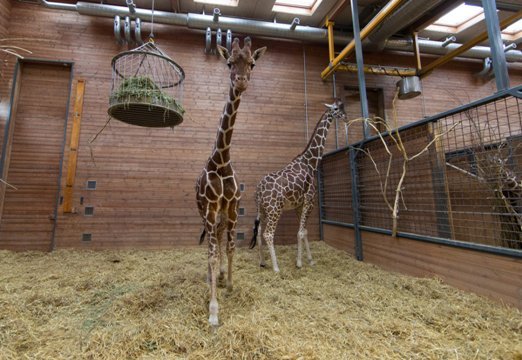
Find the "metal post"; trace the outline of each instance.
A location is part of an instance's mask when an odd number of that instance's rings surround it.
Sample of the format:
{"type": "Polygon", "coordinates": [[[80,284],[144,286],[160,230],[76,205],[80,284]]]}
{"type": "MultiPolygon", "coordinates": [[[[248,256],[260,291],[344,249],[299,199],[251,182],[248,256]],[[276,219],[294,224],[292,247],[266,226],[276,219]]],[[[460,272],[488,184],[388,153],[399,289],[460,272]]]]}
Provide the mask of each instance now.
{"type": "Polygon", "coordinates": [[[352,191],[352,200],[353,218],[355,238],[355,254],[357,260],[362,261],[363,259],[363,250],[361,234],[360,229],[360,206],[358,186],[358,175],[356,157],[356,149],[350,145],[349,154],[349,165],[351,169],[352,191]]]}
{"type": "Polygon", "coordinates": [[[490,46],[492,55],[493,67],[496,82],[497,90],[498,91],[504,90],[509,88],[509,78],[504,50],[499,22],[496,10],[496,0],[482,0],[483,7],[485,16],[490,46]]]}
{"type": "Polygon", "coordinates": [[[369,128],[366,120],[369,116],[364,71],[364,64],[361,40],[360,35],[360,29],[358,13],[357,0],[351,0],[351,9],[352,15],[353,29],[355,44],[356,60],[358,71],[357,70],[358,77],[360,98],[362,117],[365,119],[363,123],[363,135],[365,140],[369,135],[369,128]]]}
{"type": "MultiPolygon", "coordinates": [[[[338,139],[338,120],[336,116],[335,121],[335,149],[337,149],[339,148],[338,139]]],[[[336,83],[335,72],[332,77],[333,83],[333,98],[336,99],[337,99],[336,83]]]]}

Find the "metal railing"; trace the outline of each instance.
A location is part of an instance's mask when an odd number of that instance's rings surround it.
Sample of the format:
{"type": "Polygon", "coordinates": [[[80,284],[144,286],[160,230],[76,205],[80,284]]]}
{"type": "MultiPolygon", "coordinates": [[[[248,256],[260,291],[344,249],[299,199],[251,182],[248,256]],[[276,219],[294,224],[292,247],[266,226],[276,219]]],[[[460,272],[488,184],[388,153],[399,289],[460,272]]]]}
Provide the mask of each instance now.
{"type": "MultiPolygon", "coordinates": [[[[402,184],[398,207],[397,230],[398,236],[522,258],[522,85],[494,95],[399,128],[398,133],[406,151],[410,157],[420,152],[432,143],[422,154],[406,164],[406,175],[402,184]]],[[[319,172],[321,229],[325,223],[391,235],[393,226],[392,205],[403,170],[404,158],[388,132],[381,139],[377,134],[365,140],[327,154],[323,158],[319,172]],[[392,155],[391,159],[382,142],[385,141],[392,155]]],[[[362,248],[355,252],[362,258],[362,248]]],[[[361,247],[360,240],[356,240],[356,246],[361,247]]],[[[397,138],[395,130],[392,135],[397,138]]]]}

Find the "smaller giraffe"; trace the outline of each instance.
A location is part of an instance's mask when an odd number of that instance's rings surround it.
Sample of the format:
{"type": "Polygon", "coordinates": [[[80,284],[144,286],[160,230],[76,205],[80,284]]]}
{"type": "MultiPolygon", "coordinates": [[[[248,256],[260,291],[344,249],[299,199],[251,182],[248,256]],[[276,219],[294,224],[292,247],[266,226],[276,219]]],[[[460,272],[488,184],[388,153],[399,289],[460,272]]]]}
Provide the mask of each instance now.
{"type": "Polygon", "coordinates": [[[346,116],[343,103],[337,98],[332,105],[324,104],[328,108],[316,126],[313,134],[305,150],[281,170],[266,175],[257,186],[256,195],[256,201],[258,212],[254,227],[254,235],[249,248],[254,248],[259,239],[260,266],[265,267],[261,235],[267,244],[270,253],[274,272],[279,272],[274,245],[275,230],[283,210],[295,209],[299,222],[299,228],[297,236],[298,244],[297,267],[302,268],[302,241],[305,245],[310,266],[314,264],[309,247],[306,222],[313,208],[316,191],[315,180],[318,166],[322,156],[329,127],[334,119],[341,119],[346,120],[346,116]]]}

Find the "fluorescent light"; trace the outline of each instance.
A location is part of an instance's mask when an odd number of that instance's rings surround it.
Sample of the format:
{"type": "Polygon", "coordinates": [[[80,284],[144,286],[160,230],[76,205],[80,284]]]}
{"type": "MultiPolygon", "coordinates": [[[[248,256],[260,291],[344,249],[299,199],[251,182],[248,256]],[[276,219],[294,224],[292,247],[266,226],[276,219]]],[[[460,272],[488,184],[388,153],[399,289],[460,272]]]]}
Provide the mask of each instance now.
{"type": "Polygon", "coordinates": [[[213,5],[217,5],[226,6],[237,7],[238,5],[239,0],[194,0],[194,2],[199,3],[201,3],[213,5]]]}
{"type": "Polygon", "coordinates": [[[315,0],[276,0],[274,5],[289,6],[298,7],[311,9],[315,3],[317,1],[315,0]]]}
{"type": "Polygon", "coordinates": [[[511,35],[514,35],[520,32],[522,32],[522,19],[514,23],[509,26],[502,31],[503,33],[511,35]]]}
{"type": "Polygon", "coordinates": [[[439,25],[453,27],[459,27],[465,23],[469,21],[475,17],[483,13],[483,9],[477,6],[473,6],[462,4],[461,5],[444,15],[434,22],[435,25],[439,25]]]}
{"type": "Polygon", "coordinates": [[[289,13],[289,14],[309,16],[313,14],[323,0],[276,0],[272,9],[272,11],[277,12],[289,13]]]}

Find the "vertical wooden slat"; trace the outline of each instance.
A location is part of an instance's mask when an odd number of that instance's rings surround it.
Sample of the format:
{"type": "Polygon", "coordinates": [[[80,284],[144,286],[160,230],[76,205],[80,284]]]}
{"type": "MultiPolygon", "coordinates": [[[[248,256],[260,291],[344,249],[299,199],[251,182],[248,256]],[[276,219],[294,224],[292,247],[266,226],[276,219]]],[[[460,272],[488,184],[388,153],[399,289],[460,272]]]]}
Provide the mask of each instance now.
{"type": "Polygon", "coordinates": [[[83,109],[83,105],[85,86],[85,80],[79,79],[77,82],[72,125],[67,172],[66,182],[64,191],[63,206],[63,213],[71,213],[73,209],[72,203],[73,193],[73,189],[75,178],[77,165],[78,149],[80,132],[80,128],[83,109]]]}

